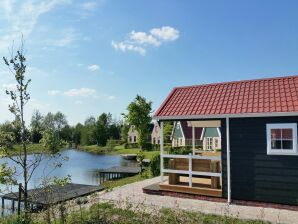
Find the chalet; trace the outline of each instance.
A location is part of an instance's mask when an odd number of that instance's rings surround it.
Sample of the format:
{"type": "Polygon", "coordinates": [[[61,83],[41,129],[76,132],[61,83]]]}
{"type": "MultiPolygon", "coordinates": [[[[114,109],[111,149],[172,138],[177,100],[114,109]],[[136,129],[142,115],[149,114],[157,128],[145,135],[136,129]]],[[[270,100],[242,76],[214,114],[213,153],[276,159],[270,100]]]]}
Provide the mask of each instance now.
{"type": "Polygon", "coordinates": [[[160,127],[158,123],[159,122],[154,122],[153,125],[154,125],[151,133],[151,144],[154,145],[158,145],[160,144],[160,140],[161,132],[160,127]]]}
{"type": "Polygon", "coordinates": [[[186,155],[173,155],[165,153],[163,135],[161,135],[160,145],[161,157],[161,181],[159,185],[161,191],[217,197],[224,198],[230,203],[234,201],[248,201],[298,205],[298,161],[297,138],[298,108],[298,76],[285,77],[218,83],[174,88],[156,112],[153,118],[160,122],[161,134],[164,121],[187,122],[188,127],[192,128],[192,147],[193,153],[186,155]],[[203,128],[205,133],[210,131],[206,128],[214,128],[218,130],[217,136],[220,140],[220,150],[213,152],[196,152],[195,135],[195,128],[203,128]],[[168,179],[164,179],[164,175],[169,175],[168,179]],[[168,162],[164,163],[165,158],[168,162]]]}
{"type": "MultiPolygon", "coordinates": [[[[195,144],[198,149],[206,151],[209,150],[215,150],[220,149],[221,145],[221,141],[220,132],[219,128],[208,127],[202,128],[198,127],[200,128],[195,128],[195,144]]],[[[192,144],[192,129],[189,125],[188,127],[187,121],[175,121],[174,124],[171,137],[172,143],[172,147],[176,147],[191,146],[192,144]]]]}
{"type": "MultiPolygon", "coordinates": [[[[173,126],[171,138],[172,142],[172,147],[191,146],[192,144],[192,128],[188,126],[187,121],[176,121],[173,126]]],[[[198,147],[202,147],[202,139],[201,137],[203,128],[196,128],[195,135],[195,141],[197,146],[198,144],[198,147]]]]}
{"type": "MultiPolygon", "coordinates": [[[[128,137],[127,142],[131,144],[132,143],[137,143],[138,137],[138,133],[134,126],[132,125],[130,125],[128,133],[128,137]]],[[[154,125],[155,124],[149,124],[148,128],[148,132],[150,133],[148,137],[148,141],[152,140],[151,139],[151,135],[154,125]]]]}

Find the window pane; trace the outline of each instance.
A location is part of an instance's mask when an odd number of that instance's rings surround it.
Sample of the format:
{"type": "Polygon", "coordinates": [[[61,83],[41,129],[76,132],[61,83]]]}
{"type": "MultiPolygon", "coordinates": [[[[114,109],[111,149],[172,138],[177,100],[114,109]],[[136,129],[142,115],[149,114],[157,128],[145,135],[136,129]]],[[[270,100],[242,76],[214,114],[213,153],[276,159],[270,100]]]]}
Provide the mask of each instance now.
{"type": "Polygon", "coordinates": [[[271,143],[271,148],[274,149],[281,149],[281,140],[272,140],[271,143]]]}
{"type": "Polygon", "coordinates": [[[271,129],[271,139],[281,139],[281,129],[271,129]]]}
{"type": "Polygon", "coordinates": [[[288,148],[288,150],[291,149],[292,151],[293,147],[293,141],[291,140],[284,140],[283,139],[282,144],[283,149],[287,150],[288,148]]]}
{"type": "Polygon", "coordinates": [[[293,139],[293,132],[291,128],[287,129],[282,129],[282,139],[293,139]]]}

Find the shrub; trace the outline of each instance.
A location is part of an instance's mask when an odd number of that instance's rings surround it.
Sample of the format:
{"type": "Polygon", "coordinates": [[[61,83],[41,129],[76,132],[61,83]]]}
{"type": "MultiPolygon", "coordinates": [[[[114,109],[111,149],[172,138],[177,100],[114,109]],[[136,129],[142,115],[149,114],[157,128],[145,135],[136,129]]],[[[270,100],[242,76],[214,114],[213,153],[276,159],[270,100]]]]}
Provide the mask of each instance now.
{"type": "Polygon", "coordinates": [[[155,155],[151,160],[149,167],[150,167],[150,170],[153,176],[159,176],[160,174],[160,155],[155,155]]]}
{"type": "Polygon", "coordinates": [[[151,150],[152,148],[152,144],[150,143],[144,143],[142,146],[142,150],[151,150]]]}

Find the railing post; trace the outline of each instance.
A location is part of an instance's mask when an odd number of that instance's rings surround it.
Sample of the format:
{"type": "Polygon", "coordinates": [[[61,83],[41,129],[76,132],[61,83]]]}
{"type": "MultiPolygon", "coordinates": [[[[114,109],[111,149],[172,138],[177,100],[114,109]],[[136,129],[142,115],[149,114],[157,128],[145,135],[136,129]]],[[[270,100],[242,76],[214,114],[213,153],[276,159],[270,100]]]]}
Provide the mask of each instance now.
{"type": "Polygon", "coordinates": [[[161,134],[160,139],[160,168],[161,182],[165,181],[164,180],[164,175],[163,171],[164,167],[163,159],[164,149],[164,143],[163,128],[163,121],[161,121],[160,126],[160,134],[161,132],[160,136],[161,134]]]}
{"type": "Polygon", "coordinates": [[[193,154],[189,153],[189,187],[192,187],[192,155],[193,154]]]}
{"type": "Polygon", "coordinates": [[[195,155],[195,128],[196,127],[192,126],[192,147],[193,155],[195,155]]]}

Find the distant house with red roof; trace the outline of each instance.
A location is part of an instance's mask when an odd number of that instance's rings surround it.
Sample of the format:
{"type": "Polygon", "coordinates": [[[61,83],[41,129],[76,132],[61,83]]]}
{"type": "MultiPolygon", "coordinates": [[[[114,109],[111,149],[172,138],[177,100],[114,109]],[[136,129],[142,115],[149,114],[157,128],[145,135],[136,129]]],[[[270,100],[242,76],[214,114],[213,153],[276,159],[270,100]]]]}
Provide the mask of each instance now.
{"type": "Polygon", "coordinates": [[[297,138],[298,110],[298,76],[282,77],[208,84],[174,88],[156,112],[153,118],[159,121],[162,130],[164,121],[174,121],[182,127],[185,123],[192,131],[192,139],[193,153],[189,155],[171,155],[164,153],[163,136],[161,136],[161,190],[226,198],[229,203],[233,201],[247,201],[264,202],[297,205],[298,195],[298,161],[297,138]],[[219,130],[221,142],[221,151],[213,154],[196,153],[197,147],[195,140],[198,138],[197,129],[206,130],[211,127],[219,130]],[[164,167],[163,159],[170,159],[170,167],[164,167]],[[164,174],[169,174],[169,185],[163,179],[164,174]],[[204,188],[200,182],[202,177],[206,177],[204,188]],[[211,166],[212,162],[216,162],[215,166],[211,166]],[[206,184],[211,180],[210,185],[206,184]]]}

